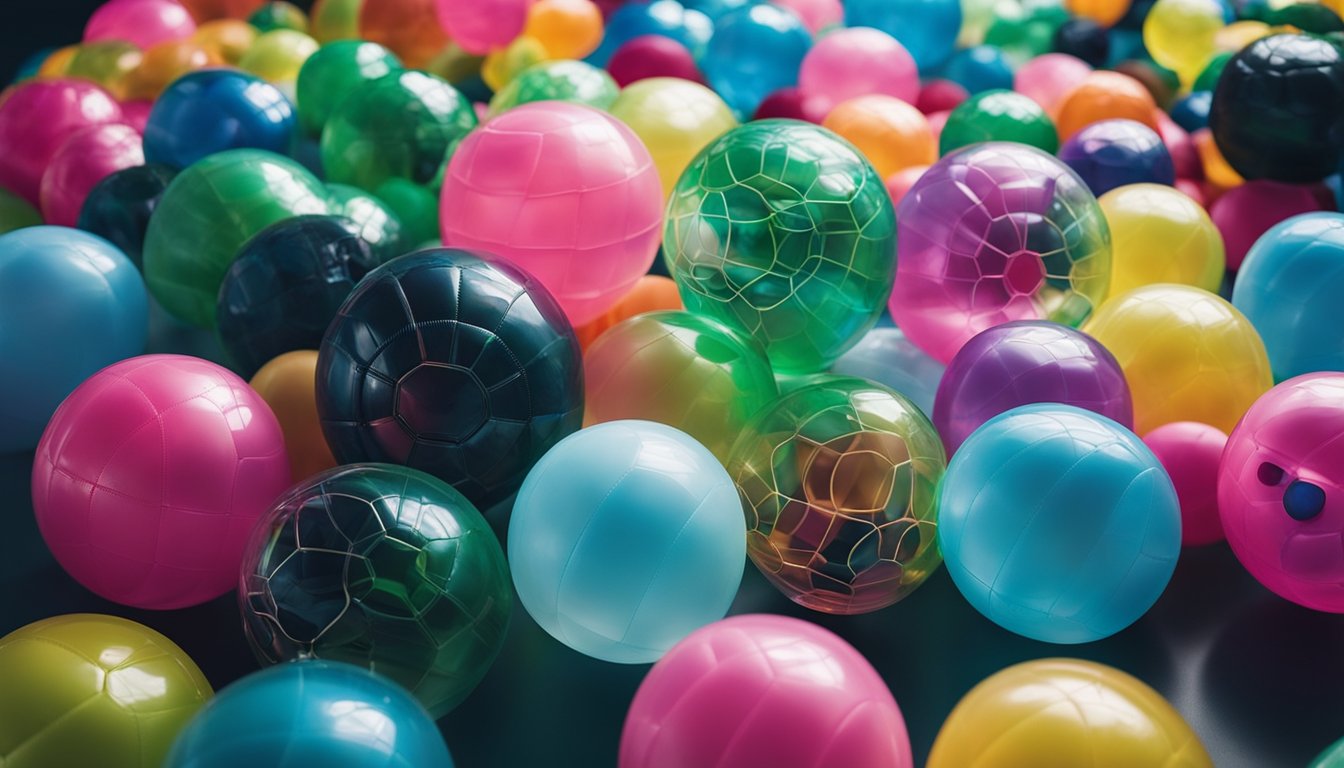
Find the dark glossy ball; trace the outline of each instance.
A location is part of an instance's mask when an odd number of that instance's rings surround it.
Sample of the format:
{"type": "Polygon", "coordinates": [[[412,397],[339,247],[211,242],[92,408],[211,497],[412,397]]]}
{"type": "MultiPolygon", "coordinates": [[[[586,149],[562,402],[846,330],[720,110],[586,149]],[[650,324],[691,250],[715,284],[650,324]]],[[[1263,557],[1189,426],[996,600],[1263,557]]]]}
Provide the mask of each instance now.
{"type": "Polygon", "coordinates": [[[1212,93],[1208,91],[1197,91],[1192,92],[1177,100],[1171,107],[1170,116],[1175,123],[1187,132],[1192,133],[1208,126],[1209,112],[1212,101],[1212,93]]]}
{"type": "Polygon", "coordinates": [[[552,445],[581,426],[583,399],[582,361],[577,340],[560,306],[536,280],[515,267],[459,249],[439,248],[402,255],[370,273],[350,295],[325,335],[318,358],[317,399],[323,431],[336,459],[343,464],[368,461],[402,464],[425,471],[451,484],[483,510],[514,494],[530,468],[552,445]]]}
{"type": "Polygon", "coordinates": [[[182,169],[207,156],[230,149],[250,148],[266,150],[280,154],[289,154],[297,128],[297,117],[290,100],[278,88],[251,74],[228,69],[207,69],[190,73],[173,82],[156,101],[149,115],[144,132],[144,153],[147,161],[182,169]]]}
{"type": "Polygon", "coordinates": [[[173,169],[162,165],[149,164],[120,170],[108,175],[93,188],[85,199],[77,224],[78,228],[107,239],[122,250],[138,268],[142,266],[142,251],[150,217],[176,173],[173,169]]]}
{"type": "Polygon", "coordinates": [[[284,352],[318,348],[329,324],[359,280],[379,262],[355,223],[340,216],[306,215],[281,221],[263,230],[243,245],[221,284],[217,312],[219,337],[238,373],[249,379],[262,365],[284,352]]]}
{"type": "Polygon", "coordinates": [[[1079,17],[1064,22],[1055,32],[1053,46],[1055,52],[1072,55],[1097,68],[1103,67],[1107,61],[1110,54],[1110,41],[1108,30],[1091,19],[1079,17]]]}
{"type": "Polygon", "coordinates": [[[1095,122],[1079,131],[1060,148],[1059,158],[1082,178],[1094,195],[1099,196],[1117,187],[1139,183],[1153,183],[1171,185],[1175,183],[1174,161],[1160,136],[1150,128],[1133,120],[1115,119],[1095,122]]]}
{"type": "Polygon", "coordinates": [[[1268,179],[1297,183],[1316,182],[1336,172],[1344,149],[1344,50],[1325,39],[1306,35],[1279,34],[1257,40],[1234,56],[1226,65],[1214,91],[1208,122],[1218,147],[1232,168],[1247,179],[1268,179]]]}

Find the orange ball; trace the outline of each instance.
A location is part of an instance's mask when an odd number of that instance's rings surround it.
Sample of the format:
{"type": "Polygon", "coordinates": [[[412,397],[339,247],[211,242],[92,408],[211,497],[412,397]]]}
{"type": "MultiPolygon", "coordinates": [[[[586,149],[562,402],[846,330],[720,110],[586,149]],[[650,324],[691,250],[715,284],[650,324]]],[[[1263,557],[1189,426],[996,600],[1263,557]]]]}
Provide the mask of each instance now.
{"type": "Polygon", "coordinates": [[[203,24],[197,28],[192,40],[208,53],[210,65],[225,65],[236,66],[251,47],[260,33],[257,29],[247,22],[230,19],[221,19],[203,24]]]}
{"type": "Polygon", "coordinates": [[[178,0],[186,8],[198,23],[206,22],[218,19],[247,19],[258,9],[265,4],[268,0],[178,0]]]}
{"type": "Polygon", "coordinates": [[[80,46],[76,45],[71,45],[59,49],[50,54],[41,64],[36,75],[38,79],[57,78],[65,76],[69,70],[71,64],[79,50],[80,46]]]}
{"type": "Polygon", "coordinates": [[[250,384],[273,410],[280,424],[289,458],[293,480],[297,482],[338,465],[321,431],[315,395],[316,371],[318,351],[301,350],[282,354],[264,365],[251,380],[250,384]]]}
{"type": "Polygon", "coordinates": [[[128,82],[129,99],[155,99],[170,84],[183,75],[210,65],[212,60],[210,54],[205,47],[195,40],[177,40],[160,43],[146,50],[139,66],[131,75],[128,82]]]}
{"type": "Polygon", "coordinates": [[[1111,27],[1123,18],[1130,6],[1129,0],[1065,0],[1064,6],[1072,15],[1089,19],[1104,27],[1111,27]]]}
{"type": "Polygon", "coordinates": [[[1094,71],[1064,97],[1056,109],[1055,122],[1061,143],[1083,128],[1095,122],[1111,119],[1129,119],[1145,124],[1157,132],[1158,126],[1155,114],[1157,106],[1152,94],[1135,78],[1112,71],[1094,71]]]}
{"type": "Polygon", "coordinates": [[[603,332],[631,317],[649,312],[667,310],[682,310],[684,307],[674,281],[667,277],[656,275],[647,275],[636,282],[635,286],[608,311],[594,320],[576,329],[581,348],[584,352],[603,332]]]}
{"type": "Polygon", "coordinates": [[[599,7],[590,0],[540,0],[529,9],[523,33],[541,42],[552,59],[582,59],[595,51],[602,39],[604,30],[602,13],[599,7]]]}
{"type": "Polygon", "coordinates": [[[376,0],[376,2],[365,2],[360,10],[358,27],[362,39],[380,44],[396,53],[408,68],[423,68],[447,47],[449,40],[439,23],[433,0],[376,0]]]}
{"type": "Polygon", "coordinates": [[[938,156],[937,140],[927,118],[916,108],[900,99],[887,95],[873,94],[850,99],[834,107],[821,124],[854,144],[872,164],[880,176],[885,179],[908,167],[933,164],[938,156]]]}
{"type": "Polygon", "coordinates": [[[1202,164],[1206,182],[1214,188],[1214,198],[1223,191],[1242,185],[1245,180],[1226,161],[1216,143],[1208,127],[1197,131],[1191,135],[1202,164]]]}

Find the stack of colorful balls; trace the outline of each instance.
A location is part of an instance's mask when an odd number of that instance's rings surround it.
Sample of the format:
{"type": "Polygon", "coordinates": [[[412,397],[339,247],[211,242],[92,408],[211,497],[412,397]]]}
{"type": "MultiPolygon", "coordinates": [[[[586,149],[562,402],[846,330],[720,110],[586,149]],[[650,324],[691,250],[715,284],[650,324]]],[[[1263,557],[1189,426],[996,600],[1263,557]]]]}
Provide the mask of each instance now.
{"type": "MultiPolygon", "coordinates": [[[[318,0],[309,7],[258,0],[108,0],[90,17],[80,42],[33,56],[0,98],[0,361],[0,449],[26,463],[37,529],[59,568],[116,612],[179,611],[234,593],[241,617],[218,629],[263,666],[218,692],[174,640],[132,620],[99,614],[53,615],[0,636],[0,766],[452,766],[440,729],[490,673],[536,688],[574,686],[495,662],[522,621],[588,658],[649,665],[611,753],[622,768],[772,766],[983,766],[1212,766],[1201,737],[1153,687],[1111,666],[1053,655],[1150,624],[1177,567],[1196,546],[1224,547],[1272,593],[1315,612],[1344,614],[1344,24],[1341,6],[1199,0],[1038,0],[318,0]],[[945,721],[937,738],[913,742],[871,644],[859,653],[843,619],[799,620],[883,611],[895,623],[943,564],[952,582],[939,599],[1036,661],[990,666],[957,706],[918,712],[945,721]],[[740,599],[748,560],[787,602],[740,599]]],[[[1316,764],[1344,767],[1344,746],[1316,764]]]]}

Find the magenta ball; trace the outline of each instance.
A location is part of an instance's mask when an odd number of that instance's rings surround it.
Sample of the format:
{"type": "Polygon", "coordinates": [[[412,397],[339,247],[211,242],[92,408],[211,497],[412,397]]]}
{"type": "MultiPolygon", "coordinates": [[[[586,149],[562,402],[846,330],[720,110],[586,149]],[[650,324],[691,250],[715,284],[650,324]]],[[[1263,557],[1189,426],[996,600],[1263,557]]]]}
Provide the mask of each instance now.
{"type": "Polygon", "coordinates": [[[997,326],[977,334],[956,353],[941,379],[935,399],[933,422],[951,456],[972,432],[997,415],[1020,406],[1037,403],[1057,403],[1079,407],[1112,419],[1128,429],[1133,429],[1132,398],[1122,369],[1112,354],[1096,340],[1078,330],[1047,321],[1018,321],[997,326]]]}
{"type": "Polygon", "coordinates": [[[196,25],[189,11],[177,0],[110,0],[97,9],[86,24],[83,40],[89,42],[108,40],[119,40],[131,43],[142,49],[147,49],[159,43],[189,38],[195,33],[196,25]]]}
{"type": "Polygon", "coordinates": [[[1197,422],[1173,422],[1154,429],[1142,438],[1167,471],[1177,492],[1182,518],[1182,545],[1187,546],[1200,546],[1223,540],[1224,536],[1217,506],[1217,479],[1220,460],[1228,436],[1215,427],[1197,422]]]}
{"type": "Polygon", "coordinates": [[[945,126],[951,114],[951,110],[943,110],[927,114],[926,118],[932,134],[935,146],[939,143],[941,132],[945,126]]]}
{"type": "Polygon", "coordinates": [[[964,87],[954,81],[943,79],[932,79],[923,85],[914,104],[920,111],[927,115],[937,112],[950,112],[969,98],[969,93],[964,87]]]}
{"type": "Polygon", "coordinates": [[[26,82],[7,91],[0,100],[0,165],[0,186],[22,197],[35,206],[40,205],[40,186],[42,177],[52,157],[71,136],[88,127],[123,121],[122,109],[107,92],[91,83],[71,78],[26,82]]]}
{"type": "Polygon", "coordinates": [[[741,615],[710,624],[686,637],[654,665],[639,687],[627,715],[620,744],[618,768],[665,768],[669,766],[882,766],[886,768],[911,768],[914,764],[903,715],[883,680],[860,653],[833,633],[810,622],[777,615],[741,615]]]}
{"type": "Polygon", "coordinates": [[[837,30],[826,35],[814,44],[804,57],[798,75],[798,88],[804,93],[820,98],[832,106],[862,95],[876,94],[891,95],[913,105],[919,93],[919,77],[914,59],[901,43],[887,33],[867,27],[854,27],[837,30]]]}
{"type": "Polygon", "coordinates": [[[41,211],[46,224],[75,227],[85,199],[93,188],[108,175],[120,170],[145,164],[140,134],[131,126],[120,124],[106,124],[82,130],[66,141],[52,159],[43,175],[40,190],[41,211]]]}
{"type": "Polygon", "coordinates": [[[1228,271],[1238,270],[1252,245],[1274,225],[1299,214],[1325,210],[1312,186],[1285,183],[1269,180],[1250,180],[1225,192],[1211,206],[1209,215],[1223,237],[1228,271]]]}
{"type": "Polygon", "coordinates": [[[203,359],[173,355],[148,355],[123,361],[99,371],[78,387],[57,409],[39,442],[32,472],[33,505],[41,535],[61,566],[84,587],[113,602],[146,609],[175,609],[199,604],[220,596],[236,586],[244,549],[253,524],[291,480],[281,428],[266,402],[237,375],[203,359]]]}
{"type": "Polygon", "coordinates": [[[1160,109],[1157,114],[1158,134],[1171,157],[1176,178],[1200,178],[1203,172],[1202,163],[1193,140],[1187,131],[1177,124],[1160,109]]]}
{"type": "Polygon", "coordinates": [[[791,119],[820,124],[824,121],[831,104],[823,98],[808,95],[793,86],[775,91],[767,96],[758,106],[753,116],[754,120],[777,119],[791,119]]]}
{"type": "Polygon", "coordinates": [[[445,245],[476,250],[511,263],[537,278],[561,305],[573,325],[588,323],[612,307],[646,274],[660,246],[664,190],[650,154],[633,131],[617,119],[590,107],[555,101],[527,103],[503,113],[467,135],[451,158],[441,192],[441,231],[445,245]]]}
{"type": "Polygon", "coordinates": [[[804,24],[814,35],[825,28],[839,25],[843,23],[844,15],[844,9],[840,0],[773,0],[774,4],[791,10],[802,19],[804,24]]]}
{"type": "Polygon", "coordinates": [[[1071,55],[1060,53],[1049,53],[1033,58],[1014,73],[1014,90],[1034,100],[1043,108],[1050,111],[1060,103],[1065,95],[1082,83],[1093,70],[1087,63],[1071,55]]]}
{"type": "Polygon", "coordinates": [[[139,133],[143,135],[154,102],[150,100],[133,100],[120,102],[123,114],[123,123],[132,127],[139,133]]]}
{"type": "Polygon", "coordinates": [[[621,88],[639,80],[660,77],[673,77],[703,83],[703,77],[690,51],[680,41],[661,35],[643,35],[631,39],[620,46],[612,55],[607,64],[607,71],[621,88]]]}
{"type": "Polygon", "coordinates": [[[469,53],[479,55],[488,54],[493,48],[503,48],[519,36],[524,27],[531,0],[434,0],[439,23],[453,42],[469,53]]]}

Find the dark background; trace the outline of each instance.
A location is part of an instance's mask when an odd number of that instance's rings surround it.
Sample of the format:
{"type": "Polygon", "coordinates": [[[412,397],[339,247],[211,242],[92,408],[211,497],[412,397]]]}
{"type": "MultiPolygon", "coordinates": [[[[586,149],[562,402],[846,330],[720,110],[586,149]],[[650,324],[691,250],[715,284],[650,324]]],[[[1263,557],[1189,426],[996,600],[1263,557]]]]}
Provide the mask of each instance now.
{"type": "MultiPolygon", "coordinates": [[[[922,762],[942,721],[959,698],[976,683],[1006,666],[1032,658],[1071,656],[1100,661],[1134,674],[1167,696],[1199,732],[1220,768],[1300,768],[1344,732],[1344,617],[1311,612],[1276,598],[1247,576],[1225,545],[1185,551],[1173,581],[1155,608],[1131,628],[1105,641],[1074,647],[1045,645],[1010,634],[980,616],[963,601],[942,569],[905,602],[864,617],[806,616],[842,634],[868,658],[888,682],[906,717],[918,760],[922,762]]],[[[606,664],[583,657],[554,642],[519,609],[504,652],[480,688],[440,725],[460,766],[614,766],[624,711],[647,668],[606,664]]],[[[257,667],[245,644],[233,595],[186,611],[159,613],[132,610],[97,599],[69,579],[54,562],[37,533],[29,499],[30,455],[0,456],[0,518],[0,635],[34,620],[62,613],[93,611],[127,616],[164,632],[190,653],[218,689],[257,667]]],[[[0,76],[7,81],[23,59],[37,50],[76,42],[96,0],[41,0],[9,6],[0,27],[0,76]]],[[[750,565],[733,612],[766,611],[806,615],[772,590],[750,565]]],[[[151,351],[188,351],[218,359],[217,348],[209,337],[158,324],[151,351]]]]}

